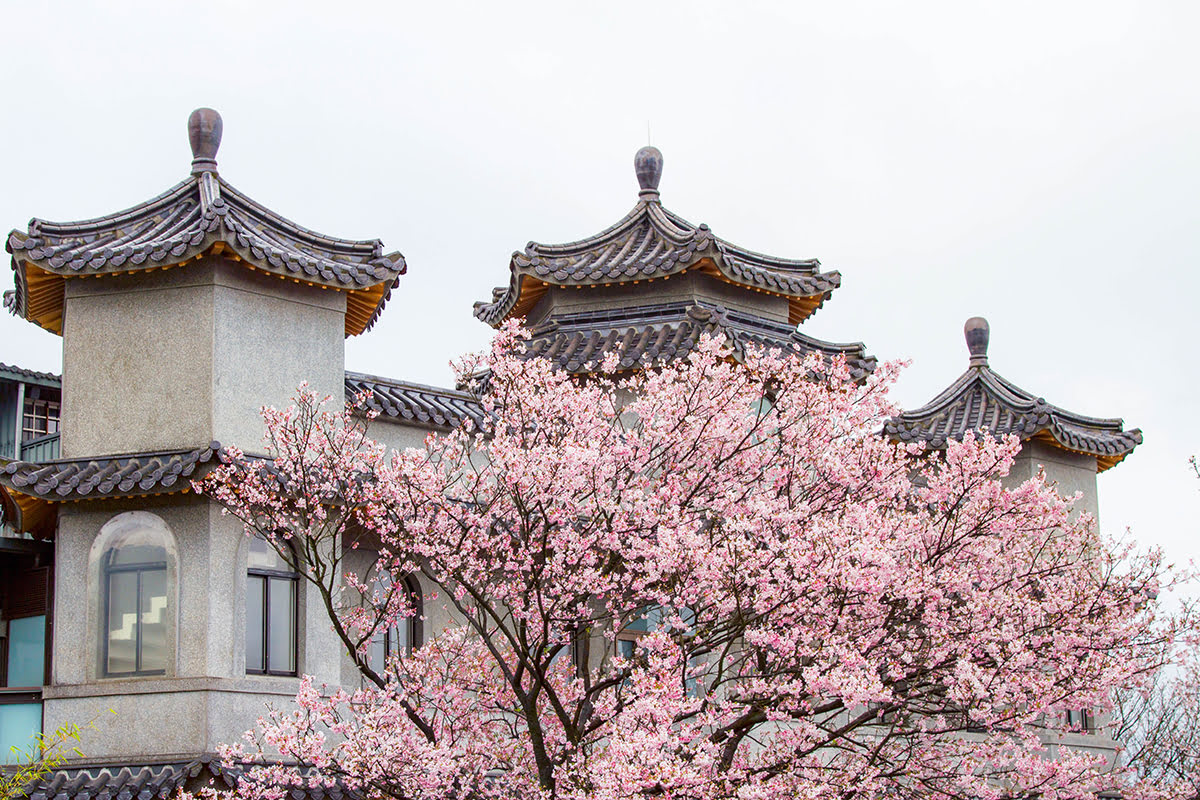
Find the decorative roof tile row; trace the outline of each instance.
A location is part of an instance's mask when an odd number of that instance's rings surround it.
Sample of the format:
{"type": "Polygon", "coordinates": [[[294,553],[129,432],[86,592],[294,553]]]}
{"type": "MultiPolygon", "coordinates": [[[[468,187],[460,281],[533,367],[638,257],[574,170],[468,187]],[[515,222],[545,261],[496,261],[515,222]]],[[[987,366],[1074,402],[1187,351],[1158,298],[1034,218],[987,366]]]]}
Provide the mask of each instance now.
{"type": "Polygon", "coordinates": [[[247,261],[260,268],[328,286],[355,289],[389,281],[405,271],[403,259],[399,254],[383,255],[381,242],[337,239],[318,234],[280,217],[235,189],[222,178],[207,173],[199,178],[192,176],[161,195],[134,208],[97,219],[61,224],[32,219],[27,232],[12,231],[6,246],[15,258],[57,273],[89,275],[145,269],[184,262],[221,240],[247,261]],[[204,192],[205,183],[213,188],[204,192]]]}
{"type": "Polygon", "coordinates": [[[0,363],[0,379],[7,379],[21,381],[32,381],[40,383],[61,386],[61,376],[56,374],[36,371],[12,365],[0,363]]]}
{"type": "Polygon", "coordinates": [[[141,765],[119,765],[68,769],[55,772],[27,788],[26,795],[30,800],[149,800],[153,798],[168,800],[193,781],[202,782],[216,778],[226,784],[223,788],[232,788],[233,782],[221,772],[219,762],[207,760],[190,761],[141,765]]]}
{"type": "MultiPolygon", "coordinates": [[[[175,797],[181,790],[194,792],[211,785],[219,791],[234,788],[241,770],[225,768],[213,755],[191,760],[141,765],[94,766],[59,770],[27,787],[25,795],[30,800],[167,800],[175,797]]],[[[304,787],[290,787],[283,796],[294,800],[340,800],[354,796],[337,786],[327,787],[308,785],[304,787]]]]}
{"type": "Polygon", "coordinates": [[[1144,440],[1140,429],[1124,430],[1123,420],[1090,417],[1065,410],[1011,383],[989,367],[986,354],[989,332],[986,320],[974,318],[968,321],[966,331],[971,357],[970,367],[926,406],[897,415],[885,424],[884,433],[899,442],[923,441],[933,448],[944,448],[949,440],[961,440],[969,431],[981,431],[996,436],[1014,434],[1023,441],[1037,438],[1061,449],[1096,457],[1098,472],[1110,468],[1121,461],[1144,440]]]}
{"type": "Polygon", "coordinates": [[[185,490],[189,487],[188,480],[201,468],[219,459],[220,443],[212,442],[206,448],[109,456],[97,458],[63,459],[43,463],[12,461],[0,464],[0,484],[24,495],[55,501],[149,494],[185,490]]]}
{"type": "Polygon", "coordinates": [[[864,345],[829,343],[800,333],[791,326],[719,307],[696,303],[667,303],[657,305],[555,316],[533,330],[527,351],[529,355],[548,358],[561,368],[570,372],[587,372],[593,370],[609,351],[616,350],[621,368],[661,365],[686,356],[698,343],[704,333],[725,335],[737,355],[743,353],[747,345],[784,349],[802,357],[815,352],[827,358],[837,355],[845,357],[855,380],[861,379],[874,369],[876,359],[866,354],[864,345]]]}
{"type": "Polygon", "coordinates": [[[345,380],[346,398],[352,402],[363,395],[369,408],[379,412],[382,417],[400,422],[446,429],[456,428],[466,419],[472,420],[477,427],[481,426],[485,415],[482,405],[474,395],[463,392],[347,371],[345,380]]]}

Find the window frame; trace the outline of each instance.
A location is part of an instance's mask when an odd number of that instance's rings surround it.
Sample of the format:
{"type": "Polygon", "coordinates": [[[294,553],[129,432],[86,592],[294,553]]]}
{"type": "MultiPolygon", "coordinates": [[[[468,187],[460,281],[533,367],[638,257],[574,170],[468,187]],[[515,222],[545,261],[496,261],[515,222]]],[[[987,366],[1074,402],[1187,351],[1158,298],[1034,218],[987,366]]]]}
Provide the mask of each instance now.
{"type": "MultiPolygon", "coordinates": [[[[293,569],[287,570],[248,566],[246,570],[246,597],[250,597],[252,579],[259,578],[262,586],[261,657],[262,669],[252,669],[249,665],[249,633],[251,629],[251,621],[247,612],[245,625],[247,642],[245,672],[249,675],[266,675],[282,677],[297,677],[299,672],[299,574],[293,569]],[[291,635],[292,651],[291,656],[292,670],[272,669],[270,659],[271,610],[270,598],[272,581],[288,581],[291,585],[291,635]]],[[[275,545],[264,538],[263,540],[270,549],[278,555],[275,545]]],[[[279,556],[286,564],[288,559],[279,556]]],[[[291,544],[284,544],[291,550],[291,544]]]]}
{"type": "MultiPolygon", "coordinates": [[[[369,666],[378,673],[386,672],[388,659],[395,655],[408,656],[422,645],[423,635],[423,605],[419,584],[413,575],[406,575],[402,580],[403,589],[414,613],[401,622],[408,627],[408,644],[406,652],[399,653],[398,625],[389,626],[382,633],[382,644],[383,664],[375,664],[374,653],[368,650],[369,666]]],[[[377,639],[373,639],[370,646],[372,650],[377,639]]]]}
{"type": "Polygon", "coordinates": [[[1072,732],[1085,735],[1095,733],[1097,729],[1095,715],[1092,709],[1086,708],[1080,709],[1070,709],[1066,710],[1064,715],[1066,724],[1072,732]]]}
{"type": "Polygon", "coordinates": [[[112,559],[121,546],[106,549],[101,569],[103,602],[102,606],[103,638],[101,669],[103,678],[116,678],[165,676],[169,659],[164,651],[164,665],[162,669],[150,670],[141,670],[142,660],[142,573],[162,570],[164,583],[167,588],[167,598],[169,603],[170,595],[169,555],[165,546],[159,545],[165,554],[162,561],[137,563],[125,565],[112,565],[112,559]],[[111,577],[115,574],[132,573],[137,575],[135,602],[135,633],[134,671],[114,672],[110,670],[110,645],[111,633],[110,622],[112,586],[111,577]]]}
{"type": "Polygon", "coordinates": [[[21,412],[22,443],[48,435],[59,432],[61,425],[61,400],[46,398],[34,395],[26,395],[21,412]]]}

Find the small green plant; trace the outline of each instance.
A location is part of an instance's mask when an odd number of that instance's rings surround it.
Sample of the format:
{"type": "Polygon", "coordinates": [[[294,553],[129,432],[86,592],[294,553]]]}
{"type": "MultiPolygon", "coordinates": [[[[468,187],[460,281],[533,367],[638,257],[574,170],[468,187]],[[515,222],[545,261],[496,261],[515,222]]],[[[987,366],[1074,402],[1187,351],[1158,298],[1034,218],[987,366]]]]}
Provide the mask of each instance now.
{"type": "MultiPolygon", "coordinates": [[[[36,733],[30,745],[24,750],[14,745],[11,749],[16,757],[15,762],[0,771],[0,800],[7,800],[24,797],[29,786],[65,764],[72,757],[83,757],[77,745],[81,740],[83,728],[73,723],[66,723],[50,733],[36,733]]],[[[90,722],[85,728],[93,727],[90,722]]]]}

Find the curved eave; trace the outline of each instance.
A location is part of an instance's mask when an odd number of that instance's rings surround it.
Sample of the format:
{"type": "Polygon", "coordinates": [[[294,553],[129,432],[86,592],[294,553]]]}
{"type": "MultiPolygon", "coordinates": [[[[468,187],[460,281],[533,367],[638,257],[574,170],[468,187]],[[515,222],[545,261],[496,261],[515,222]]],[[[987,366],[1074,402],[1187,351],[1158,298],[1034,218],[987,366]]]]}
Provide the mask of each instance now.
{"type": "Polygon", "coordinates": [[[923,441],[935,449],[945,448],[948,439],[961,439],[969,430],[996,435],[1016,435],[1022,441],[1037,440],[1062,451],[1096,458],[1097,472],[1103,472],[1124,460],[1144,439],[1139,428],[1125,431],[1120,418],[1097,418],[1070,412],[1048,403],[1013,384],[987,367],[972,367],[929,403],[918,409],[902,413],[885,424],[884,433],[895,442],[923,441]],[[969,418],[971,395],[977,390],[984,392],[995,405],[992,416],[999,410],[1006,413],[1011,423],[1000,429],[969,418]],[[962,420],[951,429],[941,423],[956,415],[962,420]]]}
{"type": "Polygon", "coordinates": [[[3,509],[5,519],[13,530],[18,533],[27,533],[42,539],[52,538],[57,515],[54,505],[42,498],[22,493],[0,484],[0,505],[3,509]]]}
{"type": "MultiPolygon", "coordinates": [[[[12,312],[57,335],[62,335],[63,310],[66,280],[109,277],[171,269],[208,257],[224,256],[254,271],[258,271],[285,281],[337,292],[345,292],[347,296],[345,336],[358,335],[370,329],[378,318],[405,268],[403,257],[398,253],[383,257],[398,265],[390,268],[387,277],[379,282],[354,288],[349,288],[282,272],[265,257],[257,257],[250,248],[231,244],[224,235],[209,233],[196,244],[173,251],[171,257],[160,262],[134,265],[127,269],[117,268],[87,272],[51,267],[46,261],[29,258],[24,251],[11,249],[16,291],[12,312]]],[[[25,236],[15,231],[9,238],[25,236]]]]}
{"type": "Polygon", "coordinates": [[[495,291],[493,301],[474,303],[474,316],[493,327],[497,327],[509,318],[526,316],[550,287],[585,289],[606,286],[635,285],[669,279],[693,269],[730,284],[759,293],[789,299],[789,325],[799,325],[814,314],[840,285],[841,277],[838,271],[821,273],[802,279],[812,287],[809,291],[784,291],[765,277],[755,276],[747,270],[732,268],[728,260],[714,247],[710,252],[700,252],[694,260],[684,262],[669,270],[658,270],[653,276],[629,277],[591,282],[558,281],[549,276],[538,276],[524,261],[524,254],[514,252],[510,265],[510,284],[495,291]]]}
{"type": "Polygon", "coordinates": [[[214,174],[206,173],[186,180],[147,202],[111,215],[67,224],[32,219],[27,233],[14,230],[5,241],[6,250],[12,255],[15,287],[11,311],[61,336],[65,279],[131,274],[178,267],[211,255],[223,255],[247,267],[298,284],[347,293],[346,336],[360,334],[372,326],[407,265],[399,252],[383,255],[380,240],[350,240],[327,236],[300,226],[257,203],[214,174]]]}
{"type": "Polygon", "coordinates": [[[657,201],[643,201],[614,225],[589,238],[554,246],[530,242],[523,252],[514,252],[510,260],[510,280],[508,286],[495,289],[492,300],[474,303],[474,316],[495,328],[509,318],[526,316],[550,286],[579,289],[647,283],[696,270],[732,285],[789,300],[789,324],[798,325],[817,311],[840,284],[841,274],[835,271],[822,273],[817,259],[793,260],[772,257],[742,248],[714,236],[707,225],[695,226],[661,206],[657,201]],[[652,236],[639,241],[635,233],[644,224],[651,228],[652,236]],[[570,263],[576,259],[586,259],[582,265],[570,263]],[[590,268],[587,274],[582,274],[582,267],[590,268]]]}
{"type": "Polygon", "coordinates": [[[742,360],[748,346],[783,349],[802,356],[817,352],[824,358],[845,357],[854,380],[862,380],[875,368],[876,359],[866,354],[863,343],[841,344],[823,341],[797,332],[780,323],[772,323],[707,305],[672,303],[642,308],[643,315],[633,309],[619,319],[606,319],[603,314],[593,318],[585,312],[551,320],[534,330],[526,351],[530,356],[547,358],[568,372],[583,374],[593,371],[607,353],[616,352],[622,371],[659,366],[685,356],[694,349],[703,334],[719,334],[728,338],[734,360],[742,360]]]}
{"type": "Polygon", "coordinates": [[[83,502],[187,493],[191,491],[191,479],[202,477],[220,457],[220,443],[212,442],[209,446],[188,450],[160,451],[37,462],[6,460],[0,461],[0,486],[20,508],[23,528],[35,525],[30,514],[43,513],[42,509],[66,502],[83,502]]]}

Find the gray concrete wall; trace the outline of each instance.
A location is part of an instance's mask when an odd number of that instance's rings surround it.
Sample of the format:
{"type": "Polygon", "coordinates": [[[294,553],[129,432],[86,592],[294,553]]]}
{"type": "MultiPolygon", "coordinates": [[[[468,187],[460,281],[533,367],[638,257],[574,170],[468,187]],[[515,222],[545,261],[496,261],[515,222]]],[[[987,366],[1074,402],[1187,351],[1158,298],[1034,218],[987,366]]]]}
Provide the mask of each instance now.
{"type": "Polygon", "coordinates": [[[387,417],[381,416],[373,420],[368,427],[368,436],[379,443],[386,445],[389,449],[395,451],[411,448],[424,449],[424,439],[436,429],[421,426],[417,426],[398,421],[387,417]]]}
{"type": "Polygon", "coordinates": [[[1075,510],[1086,511],[1098,519],[1098,502],[1096,476],[1097,463],[1095,457],[1065,451],[1038,440],[1029,440],[1024,443],[1005,484],[1015,486],[1037,475],[1040,468],[1044,468],[1048,482],[1052,483],[1061,495],[1070,496],[1079,491],[1084,495],[1075,506],[1075,510]]]}
{"type": "MultiPolygon", "coordinates": [[[[236,519],[222,516],[214,504],[190,494],[136,501],[112,502],[62,508],[56,547],[52,683],[45,691],[44,713],[47,730],[67,721],[81,723],[96,719],[97,729],[86,733],[83,749],[89,758],[139,758],[210,752],[221,742],[232,742],[251,726],[269,702],[285,707],[295,696],[299,678],[245,675],[245,615],[247,539],[236,519]],[[119,514],[134,510],[152,513],[169,527],[174,546],[168,571],[175,589],[168,594],[168,616],[175,621],[165,676],[105,678],[102,669],[102,604],[100,567],[105,542],[96,540],[105,524],[119,514]]],[[[340,648],[317,596],[303,581],[298,582],[298,671],[330,684],[340,682],[340,648]]]]}
{"type": "Polygon", "coordinates": [[[307,380],[316,391],[342,397],[345,294],[276,279],[221,258],[210,258],[164,271],[67,282],[63,344],[64,381],[62,457],[75,457],[203,446],[214,439],[250,450],[261,449],[262,426],[257,411],[260,405],[287,405],[298,383],[307,380]]]}
{"type": "Polygon", "coordinates": [[[527,325],[534,326],[552,314],[576,313],[588,310],[621,309],[654,304],[685,301],[702,302],[756,315],[769,320],[786,323],[788,319],[788,298],[772,296],[734,285],[697,272],[686,272],[663,280],[656,280],[650,284],[586,287],[582,289],[551,287],[527,316],[527,325]]]}
{"type": "Polygon", "coordinates": [[[302,286],[260,273],[253,273],[226,262],[215,274],[212,393],[213,411],[213,438],[224,444],[236,444],[246,450],[261,450],[263,427],[259,411],[260,406],[288,407],[299,383],[307,382],[312,390],[332,397],[339,410],[344,396],[344,355],[346,295],[332,290],[302,286]]]}
{"type": "Polygon", "coordinates": [[[213,264],[198,262],[163,272],[66,282],[63,345],[62,457],[72,457],[196,446],[211,440],[212,418],[209,386],[212,372],[213,289],[213,264]]]}

